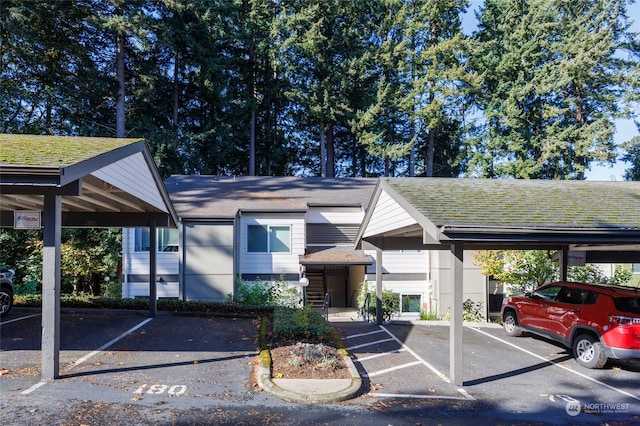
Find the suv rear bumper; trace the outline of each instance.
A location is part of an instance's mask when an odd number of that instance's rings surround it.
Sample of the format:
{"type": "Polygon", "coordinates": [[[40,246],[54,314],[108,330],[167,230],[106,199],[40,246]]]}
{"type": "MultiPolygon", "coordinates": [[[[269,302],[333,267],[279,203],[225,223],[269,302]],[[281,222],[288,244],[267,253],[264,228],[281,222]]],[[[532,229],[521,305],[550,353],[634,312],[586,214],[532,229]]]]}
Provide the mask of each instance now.
{"type": "Polygon", "coordinates": [[[640,349],[632,349],[609,347],[605,347],[605,352],[609,358],[618,359],[640,359],[640,349]]]}

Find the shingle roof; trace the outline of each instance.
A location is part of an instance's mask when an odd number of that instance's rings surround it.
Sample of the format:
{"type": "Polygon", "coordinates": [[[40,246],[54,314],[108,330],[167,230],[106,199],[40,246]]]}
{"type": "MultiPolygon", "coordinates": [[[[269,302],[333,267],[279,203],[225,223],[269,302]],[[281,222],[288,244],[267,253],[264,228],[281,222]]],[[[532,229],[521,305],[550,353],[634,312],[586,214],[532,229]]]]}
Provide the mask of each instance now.
{"type": "Polygon", "coordinates": [[[299,261],[301,265],[372,265],[374,262],[373,256],[368,255],[362,250],[354,249],[349,246],[340,246],[336,247],[328,248],[313,252],[313,251],[308,252],[305,256],[300,256],[299,261]]]}
{"type": "Polygon", "coordinates": [[[640,182],[516,180],[430,178],[390,178],[382,180],[397,192],[437,227],[448,226],[498,227],[511,228],[551,228],[573,229],[592,228],[640,229],[640,182]]]}
{"type": "Polygon", "coordinates": [[[65,167],[72,165],[118,148],[142,140],[138,139],[95,137],[69,137],[42,135],[0,134],[0,164],[16,166],[65,167]]]}
{"type": "Polygon", "coordinates": [[[305,211],[309,205],[340,206],[359,206],[364,209],[368,206],[378,180],[377,178],[330,178],[308,177],[240,177],[190,176],[176,175],[166,179],[165,184],[178,215],[184,217],[232,218],[239,211],[305,211]]]}

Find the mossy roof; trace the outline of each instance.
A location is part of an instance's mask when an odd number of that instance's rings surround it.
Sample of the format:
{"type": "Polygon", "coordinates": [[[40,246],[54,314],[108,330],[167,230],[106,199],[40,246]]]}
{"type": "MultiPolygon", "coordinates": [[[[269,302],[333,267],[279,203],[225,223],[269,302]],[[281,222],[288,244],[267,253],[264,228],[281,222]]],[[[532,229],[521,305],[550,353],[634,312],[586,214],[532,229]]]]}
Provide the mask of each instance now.
{"type": "Polygon", "coordinates": [[[566,229],[596,228],[605,229],[640,229],[640,182],[620,181],[569,181],[470,179],[436,178],[389,178],[382,181],[399,194],[434,225],[441,226],[566,229]]]}
{"type": "Polygon", "coordinates": [[[89,137],[73,137],[38,135],[6,134],[0,134],[0,164],[30,167],[67,167],[135,142],[141,141],[143,139],[125,138],[89,137]]]}

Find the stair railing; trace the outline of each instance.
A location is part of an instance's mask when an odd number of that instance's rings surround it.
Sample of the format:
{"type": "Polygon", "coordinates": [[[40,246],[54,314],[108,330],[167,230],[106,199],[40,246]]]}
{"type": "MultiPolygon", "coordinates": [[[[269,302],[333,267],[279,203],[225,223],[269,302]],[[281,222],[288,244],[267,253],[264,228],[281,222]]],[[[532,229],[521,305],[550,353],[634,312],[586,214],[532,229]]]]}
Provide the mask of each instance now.
{"type": "Polygon", "coordinates": [[[370,320],[370,312],[371,294],[367,293],[365,297],[365,300],[362,309],[361,314],[365,322],[369,322],[370,320]]]}
{"type": "Polygon", "coordinates": [[[330,297],[329,293],[325,293],[323,305],[322,310],[323,315],[326,321],[327,320],[328,321],[329,306],[330,302],[330,297]]]}

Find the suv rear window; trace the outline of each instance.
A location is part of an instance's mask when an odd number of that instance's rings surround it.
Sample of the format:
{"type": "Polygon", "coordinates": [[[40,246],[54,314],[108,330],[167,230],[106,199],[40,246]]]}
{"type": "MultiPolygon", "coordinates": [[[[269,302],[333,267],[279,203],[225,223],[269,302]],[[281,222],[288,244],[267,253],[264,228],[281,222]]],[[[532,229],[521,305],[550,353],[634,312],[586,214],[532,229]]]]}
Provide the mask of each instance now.
{"type": "Polygon", "coordinates": [[[623,312],[636,314],[640,314],[640,298],[629,297],[627,298],[618,297],[614,297],[614,301],[615,305],[618,310],[623,312]]]}

